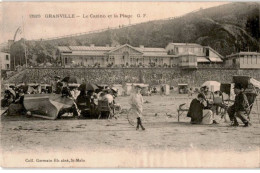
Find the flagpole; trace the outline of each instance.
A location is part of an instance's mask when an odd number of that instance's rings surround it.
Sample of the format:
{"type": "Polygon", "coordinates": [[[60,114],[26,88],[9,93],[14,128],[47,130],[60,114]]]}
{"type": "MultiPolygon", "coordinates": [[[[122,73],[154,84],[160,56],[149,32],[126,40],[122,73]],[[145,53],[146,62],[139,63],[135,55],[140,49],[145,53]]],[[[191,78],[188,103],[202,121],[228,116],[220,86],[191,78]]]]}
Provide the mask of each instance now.
{"type": "Polygon", "coordinates": [[[23,31],[23,35],[24,39],[23,37],[24,43],[24,50],[25,52],[24,51],[25,59],[25,64],[27,69],[27,53],[25,41],[25,36],[24,23],[23,17],[22,15],[22,19],[23,31]]]}

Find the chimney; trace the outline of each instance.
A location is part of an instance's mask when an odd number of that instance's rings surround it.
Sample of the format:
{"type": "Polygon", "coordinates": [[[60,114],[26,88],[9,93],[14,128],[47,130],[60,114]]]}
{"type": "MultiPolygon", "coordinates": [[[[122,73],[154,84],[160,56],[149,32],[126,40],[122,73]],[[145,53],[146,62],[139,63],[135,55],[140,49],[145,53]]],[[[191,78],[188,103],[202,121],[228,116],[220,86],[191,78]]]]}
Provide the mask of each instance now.
{"type": "Polygon", "coordinates": [[[143,49],[144,47],[144,45],[140,45],[139,47],[143,49]]]}
{"type": "Polygon", "coordinates": [[[95,47],[95,44],[90,44],[90,47],[95,47]]]}
{"type": "Polygon", "coordinates": [[[106,47],[110,47],[110,45],[108,44],[106,44],[106,47]]]}

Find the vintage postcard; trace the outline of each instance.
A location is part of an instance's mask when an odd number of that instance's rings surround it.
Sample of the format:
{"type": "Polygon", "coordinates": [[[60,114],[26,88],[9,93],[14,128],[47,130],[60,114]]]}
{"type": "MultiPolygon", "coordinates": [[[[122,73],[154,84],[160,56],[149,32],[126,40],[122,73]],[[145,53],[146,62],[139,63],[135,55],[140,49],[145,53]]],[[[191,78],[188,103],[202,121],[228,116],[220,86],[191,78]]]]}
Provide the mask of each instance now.
{"type": "Polygon", "coordinates": [[[9,2],[5,1],[0,3],[1,93],[1,122],[0,165],[7,168],[22,167],[51,168],[55,167],[88,168],[260,168],[260,55],[259,2],[103,2],[9,2]]]}

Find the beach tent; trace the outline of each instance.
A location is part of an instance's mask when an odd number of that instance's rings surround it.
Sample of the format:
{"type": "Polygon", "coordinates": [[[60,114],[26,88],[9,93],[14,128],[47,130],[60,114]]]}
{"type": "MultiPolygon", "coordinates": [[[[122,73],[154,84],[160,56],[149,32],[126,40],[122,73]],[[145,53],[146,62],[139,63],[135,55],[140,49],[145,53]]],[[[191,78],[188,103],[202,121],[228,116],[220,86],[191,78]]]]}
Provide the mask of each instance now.
{"type": "Polygon", "coordinates": [[[164,94],[167,95],[171,94],[170,93],[170,86],[167,84],[163,84],[160,86],[162,86],[164,90],[164,94]]]}
{"type": "Polygon", "coordinates": [[[220,91],[220,89],[221,83],[220,83],[216,81],[207,81],[203,83],[202,85],[203,86],[201,87],[206,86],[210,89],[208,90],[212,92],[219,91],[220,91]]]}
{"type": "Polygon", "coordinates": [[[179,95],[180,94],[187,94],[188,92],[188,84],[178,84],[179,95]]]}

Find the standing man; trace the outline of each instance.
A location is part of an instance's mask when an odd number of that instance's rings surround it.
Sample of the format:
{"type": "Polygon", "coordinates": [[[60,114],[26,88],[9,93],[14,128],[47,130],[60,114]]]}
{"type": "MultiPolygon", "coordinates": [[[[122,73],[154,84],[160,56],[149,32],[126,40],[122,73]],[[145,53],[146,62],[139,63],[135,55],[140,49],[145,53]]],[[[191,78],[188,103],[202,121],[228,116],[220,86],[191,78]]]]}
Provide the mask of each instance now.
{"type": "Polygon", "coordinates": [[[235,84],[234,91],[236,95],[235,97],[235,101],[233,105],[229,107],[227,111],[230,119],[232,123],[231,125],[234,126],[239,126],[239,124],[236,118],[237,117],[244,123],[244,127],[248,127],[251,124],[248,119],[247,114],[249,114],[250,110],[250,109],[249,105],[248,100],[245,94],[244,94],[242,85],[240,83],[236,83],[238,84],[235,84]]]}
{"type": "Polygon", "coordinates": [[[60,79],[60,76],[55,76],[55,83],[54,81],[55,93],[57,94],[61,94],[63,84],[62,83],[60,79]]]}

